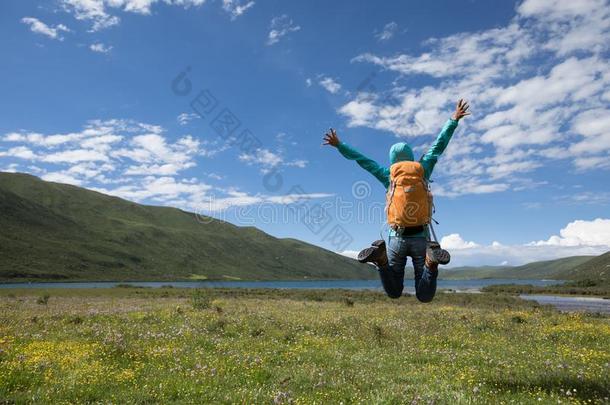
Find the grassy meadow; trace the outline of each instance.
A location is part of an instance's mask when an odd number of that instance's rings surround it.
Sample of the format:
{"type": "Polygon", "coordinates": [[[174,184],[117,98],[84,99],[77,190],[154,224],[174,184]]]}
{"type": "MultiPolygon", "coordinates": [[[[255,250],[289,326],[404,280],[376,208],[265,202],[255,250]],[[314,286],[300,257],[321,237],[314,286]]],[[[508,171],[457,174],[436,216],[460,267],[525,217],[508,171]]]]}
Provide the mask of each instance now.
{"type": "Polygon", "coordinates": [[[480,294],[439,294],[432,304],[420,304],[412,296],[393,301],[376,292],[341,291],[211,290],[118,288],[92,290],[0,290],[0,403],[135,403],[142,404],[203,403],[322,404],[333,403],[446,404],[493,403],[608,403],[610,395],[610,318],[583,314],[564,314],[508,295],[480,294]]]}

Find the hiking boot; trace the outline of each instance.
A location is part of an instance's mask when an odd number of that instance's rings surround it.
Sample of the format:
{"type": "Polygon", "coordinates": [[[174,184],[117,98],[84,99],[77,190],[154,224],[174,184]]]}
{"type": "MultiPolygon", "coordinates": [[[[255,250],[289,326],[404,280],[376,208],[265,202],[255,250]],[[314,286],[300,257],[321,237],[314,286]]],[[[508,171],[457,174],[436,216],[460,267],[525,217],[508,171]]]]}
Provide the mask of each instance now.
{"type": "Polygon", "coordinates": [[[425,265],[431,273],[438,273],[438,267],[439,263],[438,262],[434,262],[430,260],[428,255],[426,255],[425,261],[425,265]]]}
{"type": "Polygon", "coordinates": [[[429,241],[427,246],[426,253],[426,262],[432,264],[437,264],[445,265],[450,262],[450,256],[449,252],[441,248],[439,242],[429,241]]]}
{"type": "Polygon", "coordinates": [[[365,263],[369,262],[374,264],[379,267],[387,265],[388,261],[387,258],[385,242],[384,240],[378,240],[370,244],[373,246],[363,249],[358,255],[358,262],[365,263]]]}

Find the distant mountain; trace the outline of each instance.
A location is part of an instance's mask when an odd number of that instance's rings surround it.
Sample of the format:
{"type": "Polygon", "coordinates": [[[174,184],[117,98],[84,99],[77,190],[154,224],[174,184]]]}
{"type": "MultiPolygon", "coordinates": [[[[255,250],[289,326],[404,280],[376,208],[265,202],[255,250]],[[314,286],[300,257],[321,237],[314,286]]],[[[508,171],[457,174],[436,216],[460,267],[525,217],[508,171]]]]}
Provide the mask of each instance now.
{"type": "Polygon", "coordinates": [[[443,279],[470,279],[493,278],[502,278],[497,276],[500,275],[502,270],[510,269],[513,267],[507,266],[467,266],[444,268],[441,265],[440,270],[439,277],[443,279]]]}
{"type": "Polygon", "coordinates": [[[557,278],[569,280],[587,280],[594,281],[599,285],[610,285],[610,252],[607,252],[576,266],[572,269],[567,270],[557,274],[557,278]]]}
{"type": "Polygon", "coordinates": [[[223,221],[207,218],[203,222],[194,214],[173,208],[142,205],[74,186],[43,181],[36,177],[24,174],[0,173],[0,281],[51,280],[152,280],[206,279],[360,279],[377,277],[371,267],[321,248],[293,239],[277,239],[253,227],[239,227],[223,221]]]}
{"type": "Polygon", "coordinates": [[[579,272],[576,268],[596,258],[595,256],[574,256],[552,260],[535,262],[513,267],[507,266],[458,267],[457,268],[442,270],[440,276],[446,279],[496,278],[503,279],[555,279],[580,278],[579,272]]]}

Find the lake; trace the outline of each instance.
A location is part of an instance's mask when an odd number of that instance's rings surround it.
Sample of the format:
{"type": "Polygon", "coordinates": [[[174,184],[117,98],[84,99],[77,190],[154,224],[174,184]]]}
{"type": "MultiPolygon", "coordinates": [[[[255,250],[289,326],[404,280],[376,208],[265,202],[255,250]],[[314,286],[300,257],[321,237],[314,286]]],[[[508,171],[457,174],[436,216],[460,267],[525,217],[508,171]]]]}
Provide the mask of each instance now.
{"type": "Polygon", "coordinates": [[[543,305],[551,305],[563,312],[589,312],[610,314],[610,300],[602,298],[592,297],[570,296],[537,295],[531,295],[523,294],[519,296],[523,299],[533,300],[543,305]]]}
{"type": "MultiPolygon", "coordinates": [[[[127,284],[135,286],[157,288],[170,285],[177,288],[266,288],[289,289],[329,289],[333,288],[358,290],[365,289],[381,290],[382,286],[378,279],[372,280],[310,280],[288,281],[187,281],[175,282],[165,281],[159,282],[155,281],[149,282],[47,282],[15,283],[0,283],[0,288],[112,288],[120,284],[123,285],[127,284]]],[[[438,280],[438,288],[474,292],[486,286],[501,284],[529,284],[537,286],[544,286],[562,283],[557,280],[525,280],[517,279],[513,280],[499,279],[472,279],[470,280],[438,280]]],[[[406,292],[414,293],[414,289],[411,281],[405,281],[406,292]]]]}

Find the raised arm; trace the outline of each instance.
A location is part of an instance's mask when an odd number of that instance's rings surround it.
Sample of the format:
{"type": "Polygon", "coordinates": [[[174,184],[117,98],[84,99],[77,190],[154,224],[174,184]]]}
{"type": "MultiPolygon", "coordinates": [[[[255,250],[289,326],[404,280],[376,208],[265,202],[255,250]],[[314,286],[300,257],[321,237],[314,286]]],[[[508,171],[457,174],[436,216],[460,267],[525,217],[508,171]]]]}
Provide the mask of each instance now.
{"type": "Polygon", "coordinates": [[[453,115],[445,124],[438,135],[435,141],[425,155],[421,158],[420,162],[424,169],[426,179],[429,179],[440,155],[444,152],[458,124],[459,120],[468,115],[470,115],[468,103],[462,99],[460,99],[457,104],[456,109],[453,115]]]}
{"type": "Polygon", "coordinates": [[[355,160],[357,164],[370,173],[383,184],[385,188],[389,188],[389,169],[380,165],[375,161],[363,155],[358,151],[345,143],[341,142],[338,137],[335,130],[331,128],[329,132],[325,134],[323,145],[328,145],[336,147],[341,154],[346,158],[350,160],[355,160]]]}

